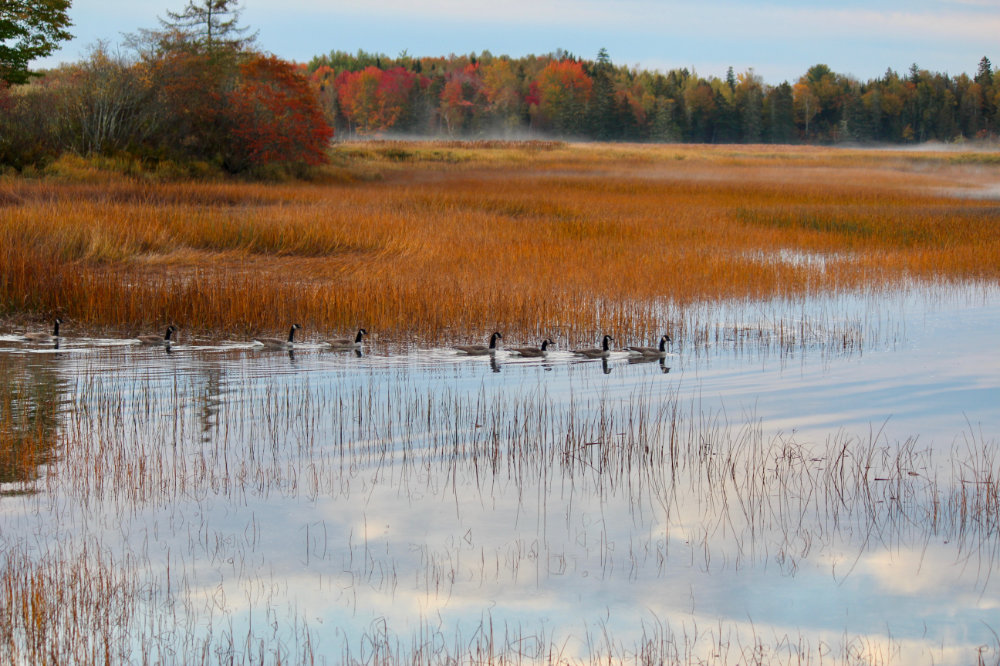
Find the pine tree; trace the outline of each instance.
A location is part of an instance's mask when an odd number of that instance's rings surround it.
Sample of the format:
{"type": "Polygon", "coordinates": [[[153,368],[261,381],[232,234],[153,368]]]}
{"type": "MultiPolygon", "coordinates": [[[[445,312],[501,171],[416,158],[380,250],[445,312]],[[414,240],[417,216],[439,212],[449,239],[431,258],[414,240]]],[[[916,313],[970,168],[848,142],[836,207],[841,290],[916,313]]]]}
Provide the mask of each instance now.
{"type": "Polygon", "coordinates": [[[239,26],[238,23],[242,9],[239,5],[239,0],[188,0],[187,6],[180,12],[167,11],[167,19],[160,20],[164,28],[189,36],[197,43],[203,46],[210,53],[222,50],[243,50],[255,40],[256,34],[247,35],[249,28],[239,26]]]}
{"type": "Polygon", "coordinates": [[[592,69],[591,76],[593,83],[592,102],[590,108],[589,135],[602,141],[621,138],[622,128],[618,125],[616,115],[616,102],[615,87],[613,79],[613,67],[609,54],[605,48],[601,48],[598,53],[597,60],[592,69]]]}
{"type": "Polygon", "coordinates": [[[994,117],[997,111],[994,100],[993,69],[990,61],[985,55],[980,61],[974,81],[980,86],[981,95],[980,100],[980,111],[982,119],[983,129],[988,133],[995,132],[997,128],[994,122],[994,117]]]}

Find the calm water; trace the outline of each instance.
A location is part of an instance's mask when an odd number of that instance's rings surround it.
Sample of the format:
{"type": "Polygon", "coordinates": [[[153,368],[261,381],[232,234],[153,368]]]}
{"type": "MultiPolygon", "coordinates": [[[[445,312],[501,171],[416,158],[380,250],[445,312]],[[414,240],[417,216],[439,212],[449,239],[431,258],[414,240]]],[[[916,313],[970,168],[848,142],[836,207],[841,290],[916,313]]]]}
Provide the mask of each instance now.
{"type": "Polygon", "coordinates": [[[565,658],[629,657],[641,650],[677,661],[698,658],[736,664],[758,654],[766,662],[837,660],[961,664],[997,658],[999,529],[990,498],[1000,473],[995,457],[1000,421],[999,293],[979,288],[817,301],[806,308],[778,303],[716,310],[721,332],[709,342],[681,341],[664,362],[633,363],[621,352],[606,361],[581,361],[560,350],[544,360],[460,356],[448,350],[380,345],[360,357],[305,343],[293,353],[265,351],[240,342],[181,344],[169,352],[111,340],[68,339],[55,349],[0,335],[0,366],[9,408],[51,437],[53,456],[36,479],[2,477],[0,546],[33,559],[87,557],[129,578],[136,590],[118,649],[124,658],[154,651],[169,662],[208,652],[240,660],[267,644],[266,658],[374,661],[380,653],[458,655],[492,638],[495,652],[517,653],[525,661],[565,658]],[[830,312],[848,312],[859,343],[839,348],[820,332],[791,346],[744,340],[725,331],[831,320],[830,312]]]}

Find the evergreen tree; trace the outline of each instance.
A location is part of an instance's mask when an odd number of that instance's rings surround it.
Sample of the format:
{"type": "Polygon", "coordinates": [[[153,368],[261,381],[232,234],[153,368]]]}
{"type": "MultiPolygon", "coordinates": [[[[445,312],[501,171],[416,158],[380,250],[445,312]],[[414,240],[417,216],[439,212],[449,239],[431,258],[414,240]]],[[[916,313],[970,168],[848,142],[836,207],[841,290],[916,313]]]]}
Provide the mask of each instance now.
{"type": "MultiPolygon", "coordinates": [[[[712,143],[732,143],[740,141],[740,120],[736,110],[731,101],[729,96],[723,93],[723,90],[716,89],[714,93],[714,104],[715,110],[712,128],[712,143]]],[[[728,89],[728,83],[724,89],[728,89]]]]}
{"type": "Polygon", "coordinates": [[[792,87],[787,81],[770,90],[765,100],[764,111],[765,125],[764,138],[766,142],[782,144],[795,142],[796,131],[794,118],[793,97],[792,87]]]}
{"type": "Polygon", "coordinates": [[[160,19],[162,27],[170,31],[174,31],[187,36],[211,53],[222,50],[229,51],[239,51],[248,47],[256,39],[256,33],[247,36],[249,28],[239,26],[238,22],[242,9],[239,5],[239,0],[188,0],[188,3],[181,12],[167,11],[167,19],[160,19]]]}
{"type": "Polygon", "coordinates": [[[590,136],[599,140],[611,140],[621,138],[622,132],[618,122],[618,107],[616,101],[615,85],[613,78],[614,69],[609,55],[606,49],[601,48],[591,72],[593,83],[591,103],[587,129],[590,136]]]}
{"type": "Polygon", "coordinates": [[[982,127],[988,133],[997,130],[994,119],[997,110],[994,98],[993,71],[990,60],[985,56],[980,61],[974,81],[980,87],[980,111],[982,127]]]}

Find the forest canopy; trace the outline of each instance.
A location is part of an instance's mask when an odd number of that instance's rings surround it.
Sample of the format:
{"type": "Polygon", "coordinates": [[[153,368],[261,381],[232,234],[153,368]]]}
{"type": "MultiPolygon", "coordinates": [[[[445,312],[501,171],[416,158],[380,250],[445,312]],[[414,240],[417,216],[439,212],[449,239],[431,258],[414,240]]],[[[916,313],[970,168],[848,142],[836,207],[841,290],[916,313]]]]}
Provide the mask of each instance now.
{"type": "Polygon", "coordinates": [[[951,76],[913,66],[903,74],[888,69],[882,77],[864,82],[832,70],[825,64],[816,64],[795,81],[769,85],[751,69],[736,74],[731,67],[723,77],[701,76],[687,68],[660,72],[615,65],[603,48],[592,61],[561,51],[542,56],[508,57],[484,53],[459,56],[419,57],[336,51],[312,59],[307,68],[329,118],[341,134],[375,135],[393,132],[468,137],[534,135],[542,134],[587,140],[740,143],[922,142],[995,137],[1000,126],[1000,75],[983,56],[974,75],[951,76]]]}

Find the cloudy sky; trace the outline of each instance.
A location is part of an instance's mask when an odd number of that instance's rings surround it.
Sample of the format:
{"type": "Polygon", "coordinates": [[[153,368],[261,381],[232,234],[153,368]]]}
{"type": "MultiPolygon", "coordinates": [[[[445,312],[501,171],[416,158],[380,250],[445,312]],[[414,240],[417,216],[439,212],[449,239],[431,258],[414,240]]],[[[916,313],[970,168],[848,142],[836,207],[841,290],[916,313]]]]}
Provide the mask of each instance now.
{"type": "MultiPolygon", "coordinates": [[[[514,56],[549,53],[559,48],[590,59],[604,46],[615,63],[665,71],[677,67],[694,68],[699,74],[723,76],[730,65],[738,72],[751,67],[769,83],[798,79],[812,64],[825,63],[834,70],[864,80],[882,75],[888,67],[903,72],[913,63],[933,71],[973,74],[984,54],[1000,65],[1000,0],[840,0],[747,2],[738,0],[511,0],[484,2],[447,0],[243,0],[243,22],[258,31],[261,49],[298,62],[335,50],[435,56],[486,51],[514,56]]],[[[116,43],[124,33],[157,26],[157,17],[182,8],[187,0],[73,0],[71,10],[76,38],[38,67],[79,59],[99,38],[116,43]]]]}

